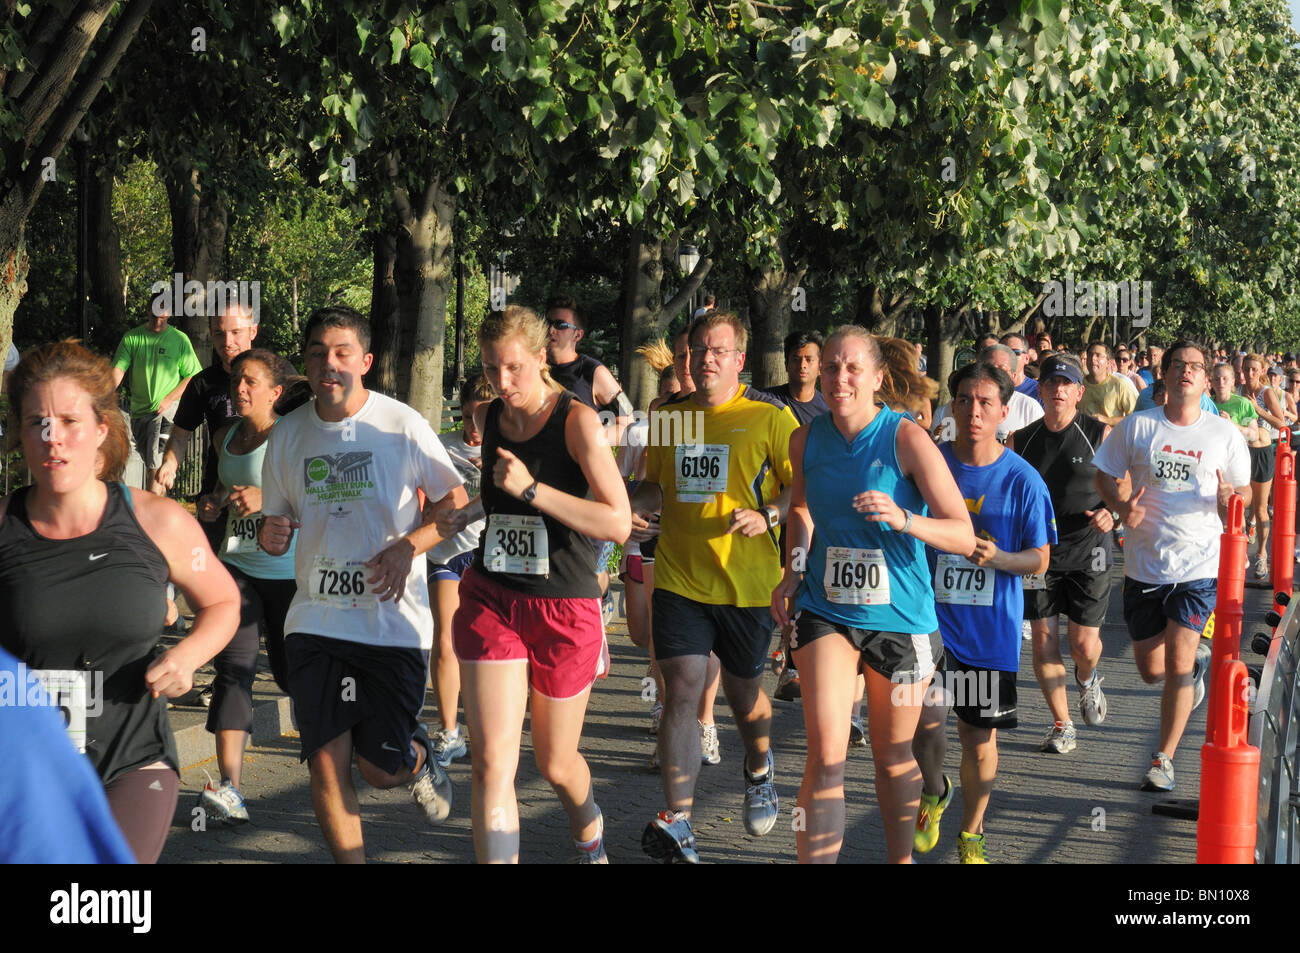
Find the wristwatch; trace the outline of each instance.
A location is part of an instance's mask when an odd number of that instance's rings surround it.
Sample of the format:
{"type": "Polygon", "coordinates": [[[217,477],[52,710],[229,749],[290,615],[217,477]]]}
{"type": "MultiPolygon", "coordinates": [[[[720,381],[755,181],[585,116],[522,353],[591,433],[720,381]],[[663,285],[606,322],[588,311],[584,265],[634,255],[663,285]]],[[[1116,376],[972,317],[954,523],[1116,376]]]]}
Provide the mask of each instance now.
{"type": "Polygon", "coordinates": [[[770,505],[765,505],[762,509],[766,515],[768,528],[774,529],[780,524],[780,517],[779,510],[776,506],[770,505]]]}
{"type": "Polygon", "coordinates": [[[522,500],[530,504],[531,505],[534,501],[538,485],[540,481],[536,479],[533,482],[521,495],[522,500]]]}

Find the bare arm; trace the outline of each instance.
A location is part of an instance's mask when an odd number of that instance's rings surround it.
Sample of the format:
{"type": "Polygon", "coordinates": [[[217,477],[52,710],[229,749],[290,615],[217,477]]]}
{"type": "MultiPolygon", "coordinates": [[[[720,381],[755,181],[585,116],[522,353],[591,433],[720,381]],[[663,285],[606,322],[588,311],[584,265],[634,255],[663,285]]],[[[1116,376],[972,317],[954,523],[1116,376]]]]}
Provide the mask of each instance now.
{"type": "Polygon", "coordinates": [[[176,388],[165,396],[159,403],[158,412],[162,413],[169,407],[178,401],[193,376],[184,379],[178,384],[176,388]]]}
{"type": "Polygon", "coordinates": [[[120,386],[125,375],[125,368],[113,367],[114,390],[115,389],[120,386]]]}
{"type": "Polygon", "coordinates": [[[986,566],[1015,575],[1025,575],[1042,573],[1048,568],[1050,545],[1046,544],[1042,546],[1015,552],[1006,552],[999,550],[991,540],[978,539],[975,545],[975,550],[971,555],[971,561],[978,565],[986,566]]]}
{"type": "Polygon", "coordinates": [[[151,665],[145,677],[154,696],[178,697],[192,689],[194,671],[217,655],[231,640],[240,621],[240,595],[233,578],[213,553],[199,524],[176,502],[132,488],[135,511],[142,527],[167,560],[170,577],[196,613],[190,634],[151,665]]]}
{"type": "Polygon", "coordinates": [[[803,425],[793,432],[790,439],[790,456],[793,472],[793,480],[789,492],[788,511],[786,515],[786,557],[782,580],[773,592],[770,609],[773,618],[782,628],[791,625],[790,614],[793,598],[799,586],[806,567],[807,554],[813,530],[813,522],[806,498],[806,485],[802,464],[809,426],[803,425]]]}
{"type": "MultiPolygon", "coordinates": [[[[896,449],[902,473],[916,484],[933,515],[929,517],[914,515],[910,533],[925,543],[937,549],[962,555],[970,554],[975,544],[975,537],[967,508],[953,477],[938,448],[918,426],[905,421],[900,424],[896,439],[896,449]]],[[[897,519],[887,520],[892,528],[900,530],[905,520],[900,510],[897,519]]]]}

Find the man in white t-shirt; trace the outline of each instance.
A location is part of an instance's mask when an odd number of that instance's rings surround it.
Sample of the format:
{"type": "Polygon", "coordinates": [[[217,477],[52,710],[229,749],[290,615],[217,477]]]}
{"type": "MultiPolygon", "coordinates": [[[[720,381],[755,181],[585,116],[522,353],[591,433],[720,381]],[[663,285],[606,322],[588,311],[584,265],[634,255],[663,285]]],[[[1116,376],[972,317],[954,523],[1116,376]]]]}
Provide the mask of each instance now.
{"type": "MultiPolygon", "coordinates": [[[[1042,405],[1035,399],[1018,390],[1013,392],[1007,407],[1007,416],[998,424],[996,436],[999,443],[1005,444],[1008,435],[1042,417],[1044,413],[1042,405]]],[[[1013,369],[1019,359],[1011,348],[999,343],[993,343],[980,351],[977,360],[992,364],[1014,378],[1013,369]]],[[[952,416],[950,404],[945,404],[935,413],[932,434],[938,444],[954,440],[956,435],[956,422],[952,416]]]]}
{"type": "Polygon", "coordinates": [[[433,625],[425,582],[425,553],[441,540],[433,521],[440,509],[462,507],[469,501],[461,480],[428,421],[410,407],[364,388],[361,378],[371,366],[369,323],[350,307],[327,307],[314,312],[306,325],[306,372],[316,399],[280,419],[269,440],[263,469],[261,547],[273,556],[284,553],[296,529],[295,572],[297,591],[285,621],[288,678],[302,743],[301,757],[310,764],[313,807],[336,862],[365,862],[359,807],[351,771],[354,749],[360,773],[375,789],[407,784],[428,819],[437,824],[451,813],[451,786],[417,717],[422,711],[433,625]],[[422,517],[417,489],[433,503],[422,517]]]}
{"type": "Polygon", "coordinates": [[[1127,527],[1125,546],[1124,614],[1140,675],[1150,685],[1163,679],[1159,747],[1140,789],[1165,792],[1174,788],[1173,756],[1192,711],[1202,701],[1209,650],[1201,641],[1202,632],[1216,602],[1220,536],[1232,493],[1242,494],[1248,505],[1251,498],[1249,453],[1244,438],[1232,422],[1200,410],[1210,358],[1202,345],[1184,340],[1170,347],[1161,361],[1167,397],[1165,405],[1125,416],[1095,454],[1096,486],[1105,504],[1118,513],[1127,527]],[[1132,495],[1124,500],[1116,482],[1127,473],[1132,477],[1132,495]]]}

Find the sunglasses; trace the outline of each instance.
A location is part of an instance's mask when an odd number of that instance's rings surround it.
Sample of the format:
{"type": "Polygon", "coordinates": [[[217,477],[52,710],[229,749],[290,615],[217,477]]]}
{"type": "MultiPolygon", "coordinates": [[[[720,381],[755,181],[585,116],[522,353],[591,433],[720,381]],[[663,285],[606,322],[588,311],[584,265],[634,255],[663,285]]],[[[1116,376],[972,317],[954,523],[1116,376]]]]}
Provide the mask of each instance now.
{"type": "Polygon", "coordinates": [[[581,330],[578,326],[559,319],[553,319],[548,322],[551,328],[557,330],[581,330]]]}

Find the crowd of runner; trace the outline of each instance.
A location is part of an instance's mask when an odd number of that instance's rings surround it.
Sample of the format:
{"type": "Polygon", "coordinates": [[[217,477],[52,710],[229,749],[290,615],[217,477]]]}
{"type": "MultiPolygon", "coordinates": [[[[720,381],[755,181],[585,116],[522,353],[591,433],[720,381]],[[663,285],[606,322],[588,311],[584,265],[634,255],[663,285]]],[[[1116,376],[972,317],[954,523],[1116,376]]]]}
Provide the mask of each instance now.
{"type": "Polygon", "coordinates": [[[217,360],[204,371],[164,311],[127,335],[111,362],[67,341],[34,348],[6,371],[8,449],[21,448],[33,482],[0,501],[0,675],[26,673],[56,697],[71,744],[52,745],[38,705],[21,731],[0,732],[6,859],[157,861],[181,793],[166,703],[191,691],[196,669],[215,662],[209,719],[220,777],[202,788],[198,807],[229,824],[249,820],[241,770],[261,638],[277,685],[291,698],[320,832],[338,863],[366,859],[352,763],[373,788],[405,787],[431,825],[456,811],[446,767],[470,759],[473,844],[479,862],[517,861],[521,832],[514,785],[528,712],[533,757],[567,815],[578,863],[606,863],[603,815],[579,743],[591,691],[609,669],[610,563],[617,543],[630,640],[647,651],[646,701],[664,809],[644,822],[643,850],[665,863],[701,860],[690,820],[700,768],[724,760],[713,701],[723,691],[736,724],[743,824],[752,837],[770,832],[779,814],[764,673],[774,649],[784,662],[775,695],[801,701],[808,735],[797,840],[800,862],[835,862],[844,837],[845,751],[869,743],[889,860],[934,850],[954,790],[961,788],[960,862],[988,863],[984,820],[997,779],[999,730],[1015,729],[1022,637],[1031,641],[1034,675],[1053,718],[1040,750],[1065,756],[1108,716],[1100,664],[1115,548],[1124,547],[1123,616],[1141,679],[1160,688],[1157,750],[1133,778],[1147,792],[1175,788],[1174,758],[1193,709],[1202,702],[1223,521],[1234,493],[1247,501],[1255,577],[1268,577],[1269,497],[1279,430],[1297,430],[1300,369],[1293,355],[1234,354],[1186,339],[1138,351],[1094,341],[1074,352],[1016,333],[978,340],[975,359],[953,371],[943,406],[917,346],[855,327],[791,333],[784,346],[789,382],[766,392],[743,383],[749,330],[734,314],[705,306],[676,338],[640,349],[659,381],[649,417],[638,416],[608,367],[578,351],[586,326],[576,301],[552,298],[543,318],[518,305],[487,318],[478,332],[483,371],[460,389],[461,428],[439,436],[415,410],[363,385],[372,360],[368,322],[344,306],[315,311],[303,331],[305,379],[281,356],[254,346],[257,316],[233,302],[210,319],[217,360]],[[195,517],[167,497],[190,436],[206,420],[210,460],[195,517]],[[163,653],[158,633],[175,618],[174,586],[194,613],[185,637],[163,653]],[[959,776],[944,776],[950,710],[961,752],[959,776]],[[133,442],[146,464],[142,488],[121,482],[133,442]],[[438,724],[422,725],[426,687],[432,687],[438,724]],[[117,387],[131,382],[131,420],[118,410],[117,387]]]}

